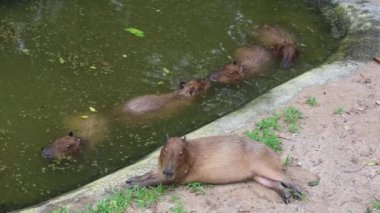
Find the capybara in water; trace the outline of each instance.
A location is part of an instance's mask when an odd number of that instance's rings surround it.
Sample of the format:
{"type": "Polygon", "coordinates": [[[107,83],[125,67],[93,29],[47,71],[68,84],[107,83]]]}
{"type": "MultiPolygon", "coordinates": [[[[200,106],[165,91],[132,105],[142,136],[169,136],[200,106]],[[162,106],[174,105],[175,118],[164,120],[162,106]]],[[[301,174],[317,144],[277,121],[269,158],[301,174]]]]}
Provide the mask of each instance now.
{"type": "Polygon", "coordinates": [[[299,199],[302,193],[298,186],[283,172],[281,159],[273,150],[261,143],[253,141],[245,137],[231,136],[214,136],[212,137],[206,137],[188,141],[184,138],[175,137],[169,138],[166,144],[162,147],[159,158],[159,165],[157,169],[140,176],[130,178],[125,182],[130,186],[138,185],[141,186],[148,186],[161,184],[185,184],[193,182],[197,182],[215,184],[224,184],[240,182],[250,180],[254,180],[266,186],[275,190],[281,197],[285,203],[289,203],[292,194],[299,199]]]}
{"type": "Polygon", "coordinates": [[[198,96],[203,92],[209,89],[210,85],[210,80],[192,80],[186,83],[181,82],[180,87],[177,91],[161,95],[147,95],[134,98],[129,101],[123,105],[122,111],[130,115],[139,115],[157,112],[161,113],[166,110],[168,111],[175,110],[184,105],[188,103],[191,98],[198,96]]]}
{"type": "Polygon", "coordinates": [[[47,159],[61,159],[68,156],[74,156],[79,154],[83,151],[84,143],[83,139],[81,137],[75,136],[74,136],[73,132],[70,132],[65,136],[57,139],[51,144],[43,149],[42,154],[43,157],[47,159]]]}
{"type": "Polygon", "coordinates": [[[251,47],[242,47],[236,50],[235,55],[235,61],[231,64],[225,65],[222,70],[218,71],[211,75],[211,80],[227,84],[234,84],[239,83],[243,80],[248,78],[255,74],[261,73],[265,71],[271,59],[271,54],[265,49],[261,47],[257,46],[251,47]]]}
{"type": "Polygon", "coordinates": [[[258,39],[263,45],[271,50],[273,54],[281,58],[281,68],[288,68],[293,65],[295,60],[298,55],[298,52],[295,41],[294,36],[288,32],[280,28],[264,25],[259,32],[258,39]]]}
{"type": "Polygon", "coordinates": [[[47,159],[61,159],[66,157],[78,155],[83,151],[84,147],[94,147],[95,144],[105,138],[109,132],[108,122],[103,116],[99,114],[83,115],[78,114],[65,118],[64,123],[65,128],[71,130],[68,134],[55,140],[53,143],[44,148],[42,152],[42,156],[47,159]]]}

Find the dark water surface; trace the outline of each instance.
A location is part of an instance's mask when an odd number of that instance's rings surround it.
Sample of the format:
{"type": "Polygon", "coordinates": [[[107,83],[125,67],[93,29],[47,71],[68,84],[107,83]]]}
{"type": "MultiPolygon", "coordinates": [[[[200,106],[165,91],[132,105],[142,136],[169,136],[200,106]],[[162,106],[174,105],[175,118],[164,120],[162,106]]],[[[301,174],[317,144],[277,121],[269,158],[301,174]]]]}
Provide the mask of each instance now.
{"type": "Polygon", "coordinates": [[[73,189],[135,162],[162,144],[167,133],[172,136],[185,134],[239,107],[272,88],[322,63],[336,48],[337,42],[331,35],[329,25],[311,9],[298,0],[246,0],[230,1],[214,0],[208,1],[194,0],[190,1],[126,0],[82,1],[66,0],[4,1],[0,2],[0,181],[0,211],[20,208],[42,201],[73,189]],[[78,158],[59,162],[49,162],[41,157],[41,148],[68,131],[62,122],[66,117],[76,114],[88,114],[90,105],[97,109],[99,114],[105,115],[122,102],[139,95],[170,92],[176,88],[180,81],[203,77],[227,63],[236,48],[256,42],[248,35],[251,30],[264,24],[272,24],[280,26],[294,33],[300,46],[301,56],[293,70],[272,69],[266,77],[258,77],[245,82],[239,86],[224,87],[214,84],[211,90],[192,105],[174,116],[139,125],[112,123],[110,135],[101,141],[78,158]],[[127,27],[136,27],[145,32],[145,37],[138,38],[123,30],[127,27]]]}

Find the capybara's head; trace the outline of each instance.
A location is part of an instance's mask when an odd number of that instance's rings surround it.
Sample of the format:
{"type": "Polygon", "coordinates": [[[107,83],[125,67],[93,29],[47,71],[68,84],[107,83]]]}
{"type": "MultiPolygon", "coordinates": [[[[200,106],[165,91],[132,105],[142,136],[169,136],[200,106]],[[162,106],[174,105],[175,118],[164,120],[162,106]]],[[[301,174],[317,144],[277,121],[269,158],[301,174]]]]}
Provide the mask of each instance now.
{"type": "Polygon", "coordinates": [[[168,138],[167,142],[163,147],[161,150],[159,160],[161,170],[164,176],[167,180],[173,180],[176,176],[177,173],[180,168],[187,160],[188,155],[186,147],[186,138],[174,137],[170,138],[168,138]]]}
{"type": "Polygon", "coordinates": [[[81,138],[76,136],[74,136],[73,132],[70,132],[65,136],[57,139],[51,144],[44,148],[42,152],[42,156],[47,159],[60,159],[64,158],[68,156],[73,156],[81,153],[83,148],[83,142],[81,138]]]}
{"type": "Polygon", "coordinates": [[[205,80],[199,79],[197,80],[193,80],[186,82],[181,82],[177,94],[186,97],[190,97],[199,95],[203,92],[209,89],[211,84],[209,79],[205,80]]]}
{"type": "Polygon", "coordinates": [[[298,52],[294,44],[290,43],[286,43],[278,48],[279,50],[279,54],[282,59],[281,60],[281,67],[286,69],[294,65],[295,59],[297,58],[298,54],[298,52]]]}
{"type": "Polygon", "coordinates": [[[243,67],[238,63],[237,62],[233,62],[232,64],[225,65],[222,70],[220,70],[215,73],[211,75],[210,79],[213,81],[222,83],[227,84],[234,84],[238,83],[242,81],[244,77],[243,67]]]}

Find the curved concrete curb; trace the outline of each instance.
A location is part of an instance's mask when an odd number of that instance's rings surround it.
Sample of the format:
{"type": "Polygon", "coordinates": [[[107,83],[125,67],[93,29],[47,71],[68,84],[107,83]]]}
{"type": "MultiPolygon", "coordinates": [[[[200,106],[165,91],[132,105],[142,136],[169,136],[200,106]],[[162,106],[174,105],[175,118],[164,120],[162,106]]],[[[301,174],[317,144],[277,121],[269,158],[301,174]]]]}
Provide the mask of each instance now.
{"type": "MultiPolygon", "coordinates": [[[[359,0],[337,0],[329,2],[337,4],[320,5],[321,0],[308,0],[319,6],[324,15],[329,19],[339,34],[347,35],[342,41],[337,53],[332,56],[328,61],[333,63],[320,66],[271,90],[264,95],[252,101],[239,110],[217,120],[187,135],[188,138],[225,134],[229,134],[242,129],[253,126],[258,116],[262,114],[270,113],[279,109],[286,102],[290,100],[304,88],[310,86],[324,84],[332,80],[341,78],[359,70],[365,65],[364,61],[368,61],[369,57],[379,53],[380,37],[379,29],[380,17],[380,0],[373,0],[364,3],[359,0]]],[[[75,210],[79,210],[88,205],[94,204],[114,191],[125,187],[124,183],[126,179],[137,174],[142,174],[156,166],[159,151],[155,151],[144,159],[137,163],[97,180],[78,189],[33,207],[19,211],[22,212],[50,212],[55,209],[64,208],[75,210]]]]}

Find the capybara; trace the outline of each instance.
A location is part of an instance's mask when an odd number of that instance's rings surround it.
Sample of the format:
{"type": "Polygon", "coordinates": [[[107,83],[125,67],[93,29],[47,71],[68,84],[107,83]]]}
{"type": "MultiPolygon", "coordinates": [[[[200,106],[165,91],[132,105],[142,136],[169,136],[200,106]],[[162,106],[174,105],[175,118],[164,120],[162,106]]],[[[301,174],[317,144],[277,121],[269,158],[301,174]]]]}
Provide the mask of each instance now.
{"type": "Polygon", "coordinates": [[[169,138],[166,144],[162,147],[159,158],[159,165],[157,169],[140,176],[130,178],[125,182],[130,186],[148,186],[161,184],[185,184],[193,182],[197,182],[213,184],[226,184],[254,180],[276,191],[281,197],[285,203],[289,203],[293,193],[296,198],[300,198],[302,193],[298,186],[286,175],[282,169],[282,163],[279,156],[273,150],[261,143],[253,141],[245,137],[233,136],[211,136],[187,141],[186,139],[177,137],[169,138]]]}
{"type": "Polygon", "coordinates": [[[79,154],[83,151],[84,143],[83,139],[80,137],[74,135],[73,132],[70,132],[65,136],[57,139],[51,144],[43,149],[42,154],[43,157],[47,159],[61,159],[70,156],[74,156],[79,154]]]}
{"type": "Polygon", "coordinates": [[[159,95],[147,95],[134,98],[130,100],[123,105],[122,112],[127,113],[126,116],[131,115],[140,115],[152,113],[160,113],[164,111],[170,111],[175,110],[179,108],[184,105],[188,104],[192,97],[198,96],[203,92],[209,89],[210,85],[211,85],[209,80],[192,80],[186,83],[181,82],[179,89],[173,92],[165,94],[159,95]]]}
{"type": "Polygon", "coordinates": [[[79,114],[66,117],[64,123],[65,128],[70,130],[69,134],[66,135],[57,139],[51,144],[44,148],[42,152],[42,156],[47,159],[60,159],[68,157],[77,155],[83,152],[84,148],[90,147],[94,147],[96,143],[102,140],[106,137],[109,132],[108,122],[105,117],[99,114],[79,115],[79,114]]]}
{"type": "Polygon", "coordinates": [[[259,41],[266,47],[270,49],[274,55],[281,58],[281,68],[288,68],[293,65],[295,60],[298,55],[298,51],[297,49],[295,40],[293,35],[286,31],[278,27],[274,27],[265,25],[260,29],[258,36],[259,41]]]}
{"type": "Polygon", "coordinates": [[[258,46],[251,47],[242,47],[236,50],[235,55],[235,61],[231,64],[225,65],[222,70],[218,71],[211,75],[211,80],[227,84],[235,84],[239,83],[243,80],[248,78],[255,74],[259,74],[266,70],[267,66],[268,66],[271,59],[271,55],[270,52],[263,48],[258,46]]]}

